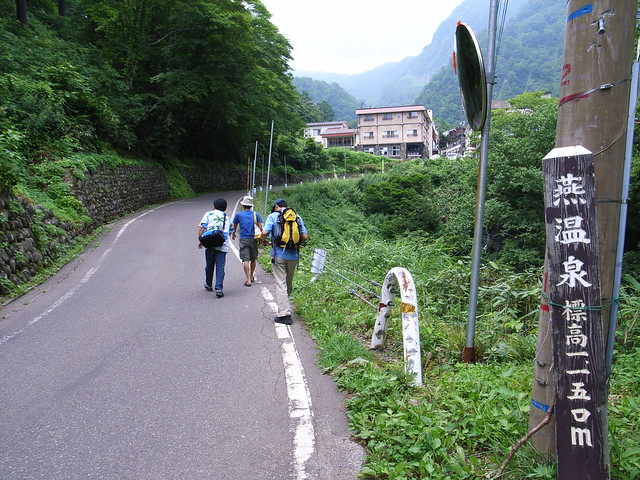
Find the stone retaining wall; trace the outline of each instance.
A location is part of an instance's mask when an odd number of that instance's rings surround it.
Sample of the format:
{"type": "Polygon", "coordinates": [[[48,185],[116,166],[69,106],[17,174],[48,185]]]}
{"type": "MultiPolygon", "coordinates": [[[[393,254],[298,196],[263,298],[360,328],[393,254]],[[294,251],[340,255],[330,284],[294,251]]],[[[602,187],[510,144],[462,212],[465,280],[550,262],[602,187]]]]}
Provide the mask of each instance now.
{"type": "Polygon", "coordinates": [[[42,267],[50,264],[63,253],[65,248],[72,243],[77,235],[70,222],[61,222],[52,215],[51,211],[30,203],[26,199],[14,196],[5,191],[0,193],[0,295],[5,295],[9,293],[9,287],[26,283],[38,273],[42,267]]]}
{"type": "Polygon", "coordinates": [[[196,194],[214,191],[233,191],[246,189],[247,181],[247,175],[245,171],[198,168],[184,168],[179,171],[196,194]]]}
{"type": "MultiPolygon", "coordinates": [[[[86,173],[83,179],[78,179],[69,174],[66,179],[74,194],[87,210],[92,222],[81,227],[56,219],[52,212],[23,198],[14,196],[7,191],[0,191],[0,295],[8,295],[13,287],[29,282],[43,268],[52,264],[81,235],[89,234],[98,227],[146,206],[164,202],[170,199],[169,186],[165,173],[158,165],[131,165],[112,169],[104,168],[86,173]]],[[[195,192],[200,193],[209,191],[240,190],[245,188],[245,173],[230,171],[220,172],[191,169],[182,173],[195,192]]]]}
{"type": "Polygon", "coordinates": [[[89,215],[94,221],[97,226],[108,223],[115,219],[146,206],[169,200],[169,185],[163,171],[160,167],[151,165],[132,165],[111,169],[101,169],[86,174],[84,179],[80,180],[73,178],[69,179],[72,186],[72,191],[78,199],[88,211],[89,215]]]}
{"type": "MultiPolygon", "coordinates": [[[[0,296],[9,294],[11,288],[28,282],[44,268],[55,262],[80,235],[87,235],[100,226],[144,207],[170,200],[169,186],[164,170],[158,165],[130,165],[116,168],[104,168],[85,173],[84,178],[78,179],[69,173],[66,179],[73,193],[86,209],[91,220],[90,225],[76,226],[69,222],[61,222],[48,210],[25,199],[0,190],[0,296]]],[[[241,191],[247,189],[247,172],[239,170],[223,170],[200,168],[185,168],[180,171],[195,193],[219,191],[241,191]]],[[[289,175],[287,179],[290,186],[305,182],[332,178],[333,175],[314,176],[308,175],[289,175]]],[[[283,175],[271,175],[269,184],[274,185],[284,185],[283,175]]]]}

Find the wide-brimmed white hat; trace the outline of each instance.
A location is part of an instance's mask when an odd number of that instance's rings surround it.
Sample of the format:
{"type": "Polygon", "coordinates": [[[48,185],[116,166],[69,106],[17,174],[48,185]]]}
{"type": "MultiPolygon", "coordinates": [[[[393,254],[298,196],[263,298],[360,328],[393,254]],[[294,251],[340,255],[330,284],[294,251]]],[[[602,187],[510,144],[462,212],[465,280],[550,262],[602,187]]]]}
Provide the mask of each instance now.
{"type": "Polygon", "coordinates": [[[244,196],[240,202],[241,205],[246,206],[253,206],[253,197],[252,197],[248,195],[246,196],[244,196]]]}

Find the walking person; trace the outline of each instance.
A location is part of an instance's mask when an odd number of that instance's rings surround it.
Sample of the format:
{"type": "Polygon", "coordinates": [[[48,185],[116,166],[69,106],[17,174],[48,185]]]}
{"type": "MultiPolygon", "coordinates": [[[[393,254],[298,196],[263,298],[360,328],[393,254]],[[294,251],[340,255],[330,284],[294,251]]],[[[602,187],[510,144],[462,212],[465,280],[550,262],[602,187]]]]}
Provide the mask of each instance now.
{"type": "Polygon", "coordinates": [[[205,213],[199,224],[198,237],[199,237],[198,248],[205,248],[205,279],[204,287],[206,291],[211,291],[215,288],[216,297],[220,298],[224,296],[223,289],[223,285],[225,273],[226,255],[229,249],[229,238],[230,222],[228,217],[225,212],[227,205],[227,201],[223,198],[218,198],[213,203],[214,209],[205,213]],[[203,246],[200,237],[204,232],[219,230],[224,236],[224,242],[221,246],[207,248],[203,246]],[[215,270],[215,284],[212,288],[213,276],[215,270]]]}
{"type": "Polygon", "coordinates": [[[292,324],[291,311],[289,296],[293,289],[293,277],[299,261],[299,245],[305,243],[309,238],[302,218],[289,208],[286,201],[278,198],[273,204],[272,211],[267,218],[261,236],[262,243],[266,245],[266,238],[270,235],[272,247],[271,253],[273,273],[275,281],[276,299],[278,314],[274,319],[275,323],[292,324]]]}
{"type": "Polygon", "coordinates": [[[240,258],[243,263],[243,267],[246,278],[244,286],[250,287],[254,280],[254,275],[256,267],[258,254],[258,246],[255,237],[255,225],[261,232],[262,228],[262,219],[259,213],[252,210],[253,204],[253,198],[247,194],[240,202],[244,209],[234,216],[232,237],[234,241],[239,230],[239,250],[240,258]]]}

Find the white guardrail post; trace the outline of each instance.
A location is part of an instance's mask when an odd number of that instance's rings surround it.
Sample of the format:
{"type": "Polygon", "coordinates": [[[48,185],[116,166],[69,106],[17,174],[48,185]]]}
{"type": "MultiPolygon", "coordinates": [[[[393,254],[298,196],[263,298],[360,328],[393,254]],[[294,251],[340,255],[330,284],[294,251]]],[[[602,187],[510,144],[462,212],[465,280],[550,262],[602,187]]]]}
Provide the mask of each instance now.
{"type": "Polygon", "coordinates": [[[422,377],[419,330],[417,296],[414,281],[409,271],[401,267],[395,267],[387,273],[383,284],[377,316],[371,343],[371,349],[382,349],[386,340],[388,323],[396,293],[400,292],[401,304],[403,340],[404,346],[404,359],[405,371],[411,374],[414,379],[414,385],[422,385],[422,377]]]}
{"type": "Polygon", "coordinates": [[[311,271],[314,275],[310,282],[313,283],[318,280],[318,279],[324,270],[324,266],[327,253],[325,249],[314,249],[313,259],[312,257],[311,271]]]}

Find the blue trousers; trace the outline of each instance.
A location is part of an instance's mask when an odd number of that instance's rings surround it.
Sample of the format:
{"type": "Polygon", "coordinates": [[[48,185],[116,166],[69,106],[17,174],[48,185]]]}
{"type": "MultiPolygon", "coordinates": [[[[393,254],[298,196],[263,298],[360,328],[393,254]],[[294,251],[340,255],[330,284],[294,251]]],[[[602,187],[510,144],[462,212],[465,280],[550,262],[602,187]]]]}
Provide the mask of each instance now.
{"type": "Polygon", "coordinates": [[[214,288],[217,290],[222,290],[225,273],[226,255],[227,253],[216,250],[213,248],[205,248],[205,284],[209,286],[212,285],[214,270],[215,270],[215,284],[214,288]]]}

